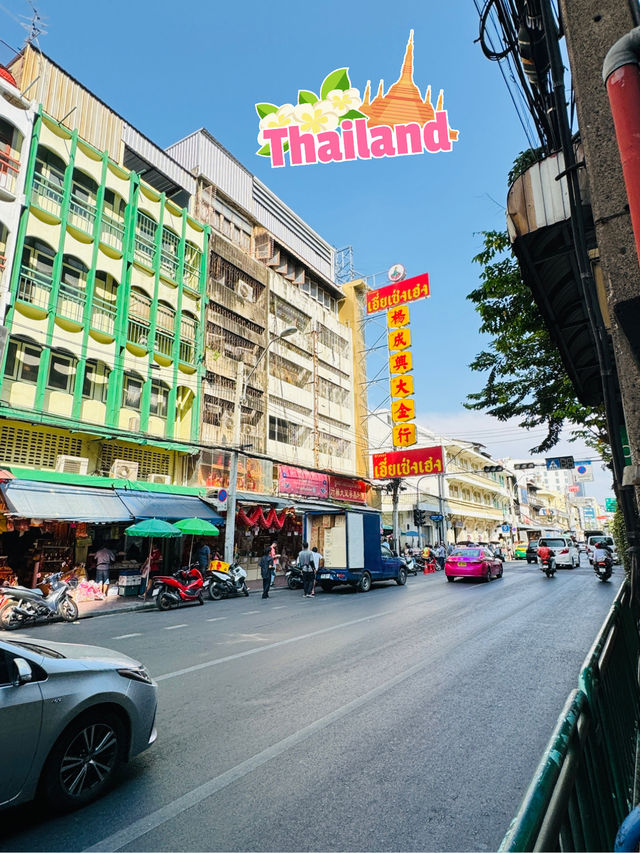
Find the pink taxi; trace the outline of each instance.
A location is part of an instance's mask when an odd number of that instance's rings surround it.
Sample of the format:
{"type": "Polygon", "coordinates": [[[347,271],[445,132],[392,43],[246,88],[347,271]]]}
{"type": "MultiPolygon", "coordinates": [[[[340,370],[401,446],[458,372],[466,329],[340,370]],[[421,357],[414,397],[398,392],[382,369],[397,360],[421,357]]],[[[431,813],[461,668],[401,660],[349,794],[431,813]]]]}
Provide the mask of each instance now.
{"type": "Polygon", "coordinates": [[[495,578],[501,578],[503,574],[503,562],[496,557],[490,549],[481,546],[469,547],[460,547],[453,550],[446,560],[445,565],[445,575],[448,582],[453,582],[456,577],[478,577],[488,582],[495,578]]]}

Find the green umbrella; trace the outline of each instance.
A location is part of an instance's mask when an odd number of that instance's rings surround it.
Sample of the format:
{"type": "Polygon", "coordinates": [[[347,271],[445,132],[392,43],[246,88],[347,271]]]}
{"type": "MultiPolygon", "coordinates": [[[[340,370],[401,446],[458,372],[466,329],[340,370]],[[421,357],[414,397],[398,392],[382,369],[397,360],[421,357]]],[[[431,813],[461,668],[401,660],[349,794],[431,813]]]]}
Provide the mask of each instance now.
{"type": "Polygon", "coordinates": [[[129,536],[135,537],[156,538],[171,538],[181,536],[182,532],[178,527],[163,520],[154,518],[144,520],[133,525],[125,529],[125,533],[129,536]]]}
{"type": "Polygon", "coordinates": [[[184,519],[176,522],[175,527],[179,528],[183,534],[192,535],[189,558],[189,563],[191,563],[192,550],[195,535],[219,536],[219,529],[205,519],[195,518],[184,519]]]}

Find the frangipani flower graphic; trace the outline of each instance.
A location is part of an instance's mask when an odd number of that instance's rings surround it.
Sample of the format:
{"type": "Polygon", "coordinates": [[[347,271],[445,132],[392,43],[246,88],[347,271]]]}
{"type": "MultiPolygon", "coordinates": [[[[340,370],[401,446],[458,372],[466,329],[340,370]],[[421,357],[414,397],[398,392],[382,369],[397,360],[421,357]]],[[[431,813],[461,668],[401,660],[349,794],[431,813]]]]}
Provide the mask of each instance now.
{"type": "Polygon", "coordinates": [[[327,93],[325,100],[329,103],[331,107],[340,117],[351,110],[358,110],[362,103],[359,90],[356,88],[350,88],[346,90],[335,89],[327,93]]]}
{"type": "Polygon", "coordinates": [[[318,133],[322,131],[331,130],[335,129],[339,123],[339,115],[325,99],[312,104],[306,103],[300,104],[294,108],[294,113],[295,123],[299,124],[302,132],[318,133]]]}
{"type": "Polygon", "coordinates": [[[294,108],[292,104],[284,104],[275,111],[264,116],[260,121],[259,128],[258,141],[261,146],[265,142],[262,131],[266,129],[286,126],[292,124],[297,123],[294,117],[294,108]]]}

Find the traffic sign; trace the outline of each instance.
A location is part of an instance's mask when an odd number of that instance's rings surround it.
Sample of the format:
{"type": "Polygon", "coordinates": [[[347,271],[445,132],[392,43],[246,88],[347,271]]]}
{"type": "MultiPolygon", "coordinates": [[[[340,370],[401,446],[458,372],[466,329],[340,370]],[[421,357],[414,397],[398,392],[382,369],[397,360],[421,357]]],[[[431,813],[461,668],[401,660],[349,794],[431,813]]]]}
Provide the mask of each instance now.
{"type": "Polygon", "coordinates": [[[501,526],[501,528],[502,532],[509,533],[510,531],[510,525],[506,523],[501,526]]]}
{"type": "Polygon", "coordinates": [[[546,458],[545,461],[547,470],[562,470],[573,469],[575,462],[573,456],[563,456],[565,457],[546,458]]]}
{"type": "Polygon", "coordinates": [[[617,499],[613,499],[607,498],[605,501],[605,508],[606,512],[615,512],[617,509],[617,499]]]}
{"type": "Polygon", "coordinates": [[[227,500],[228,494],[226,490],[221,488],[218,492],[217,498],[219,502],[223,502],[227,500]]]}
{"type": "Polygon", "coordinates": [[[439,522],[443,520],[443,515],[441,514],[431,514],[429,517],[432,521],[439,522]]]}

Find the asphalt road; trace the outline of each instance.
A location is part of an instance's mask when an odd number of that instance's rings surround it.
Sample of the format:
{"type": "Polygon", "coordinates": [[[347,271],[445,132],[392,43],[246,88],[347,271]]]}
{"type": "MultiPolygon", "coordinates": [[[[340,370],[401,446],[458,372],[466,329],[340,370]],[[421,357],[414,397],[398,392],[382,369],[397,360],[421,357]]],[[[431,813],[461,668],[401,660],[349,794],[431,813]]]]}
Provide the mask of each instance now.
{"type": "Polygon", "coordinates": [[[118,786],[100,801],[69,816],[52,816],[31,805],[3,813],[0,829],[1,850],[313,851],[496,850],[536,767],[569,691],[575,687],[579,670],[624,576],[619,566],[610,583],[599,583],[588,565],[547,578],[534,566],[521,561],[506,564],[503,580],[446,583],[442,573],[410,577],[406,586],[384,585],[364,595],[345,590],[303,599],[301,592],[277,591],[264,601],[259,594],[163,613],[152,611],[114,615],[31,629],[30,636],[115,647],[144,662],[159,684],[158,742],[121,771],[118,786]]]}

